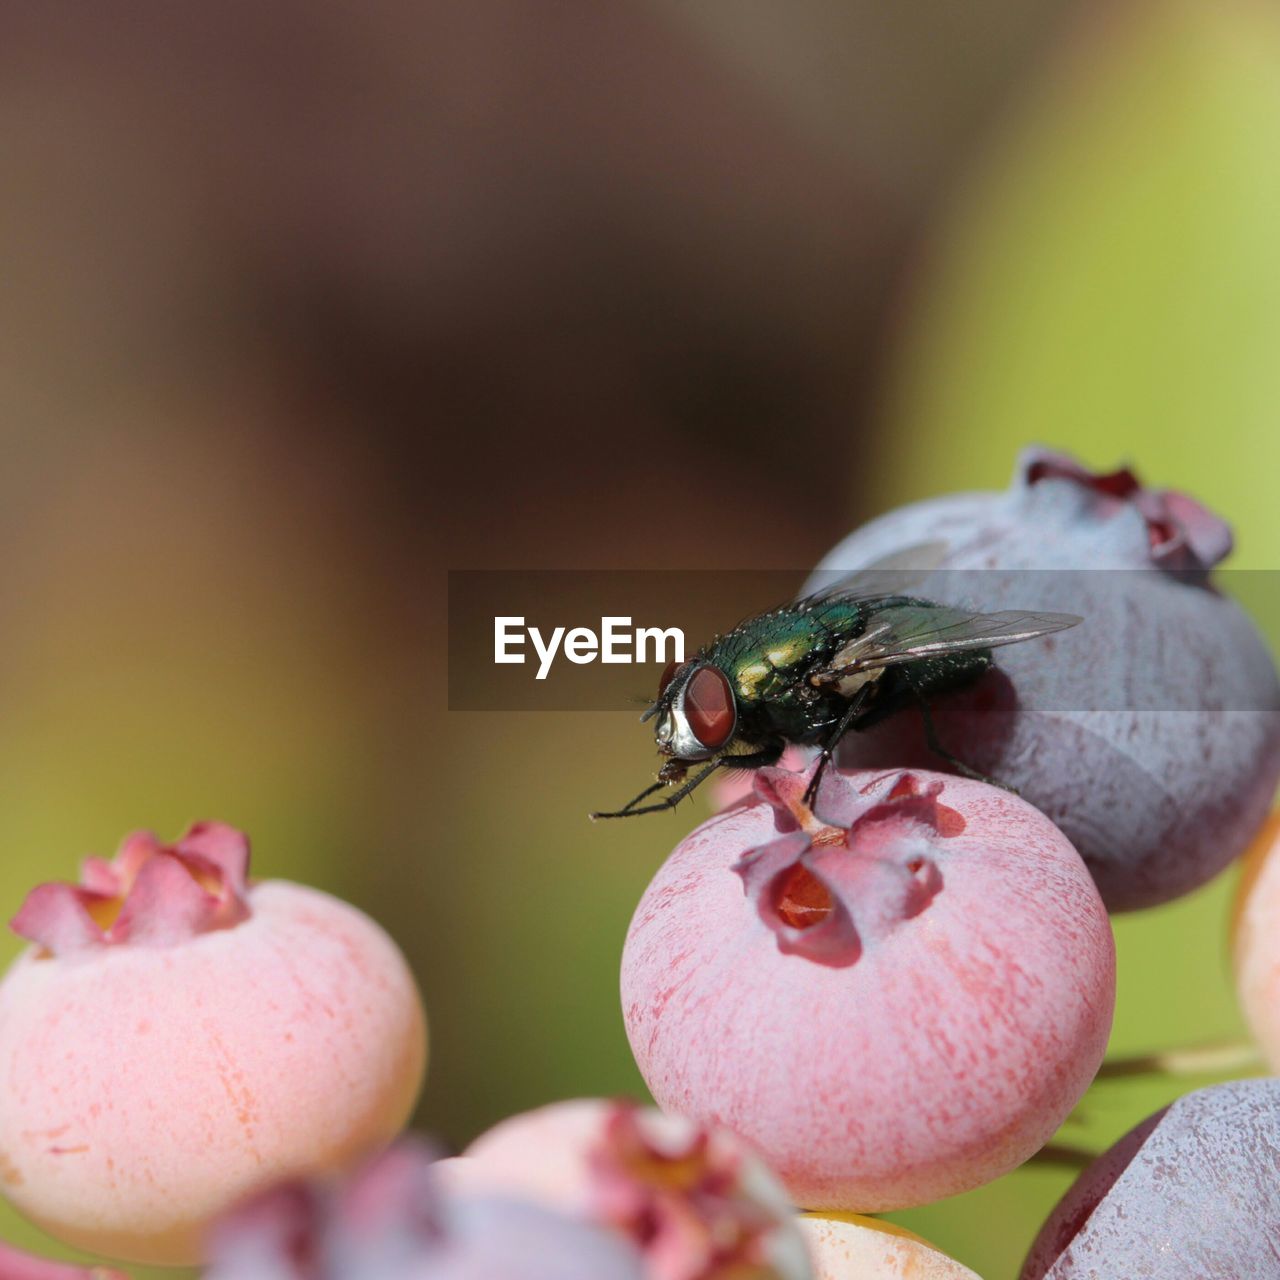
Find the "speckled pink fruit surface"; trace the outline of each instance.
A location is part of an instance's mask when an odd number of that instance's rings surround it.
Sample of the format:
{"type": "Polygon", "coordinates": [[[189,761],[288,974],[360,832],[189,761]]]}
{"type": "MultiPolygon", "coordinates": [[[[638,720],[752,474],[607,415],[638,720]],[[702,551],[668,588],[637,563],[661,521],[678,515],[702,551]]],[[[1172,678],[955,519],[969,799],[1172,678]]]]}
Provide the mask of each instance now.
{"type": "Polygon", "coordinates": [[[980,1280],[975,1273],[912,1233],[879,1220],[851,1215],[827,1216],[806,1213],[799,1220],[813,1260],[817,1280],[980,1280]]]}
{"type": "Polygon", "coordinates": [[[334,1168],[399,1132],[417,1095],[425,1063],[425,1023],[416,987],[402,956],[384,932],[359,911],[317,890],[286,882],[248,882],[248,841],[221,823],[201,823],[172,846],[147,833],[129,837],[114,861],[88,860],[82,885],[48,884],[33,890],[13,924],[31,943],[0,982],[0,1188],[23,1213],[56,1237],[92,1252],[141,1262],[179,1264],[196,1260],[209,1219],[251,1190],[296,1173],[334,1168]]]}
{"type": "Polygon", "coordinates": [[[1280,1273],[1280,1081],[1275,1078],[1231,1082],[1192,1092],[1144,1121],[1086,1169],[1047,1220],[1031,1250],[1021,1280],[1276,1280],[1280,1273]]]}
{"type": "Polygon", "coordinates": [[[898,770],[841,774],[829,769],[810,814],[801,801],[807,776],[767,768],[756,773],[755,796],[700,826],[679,845],[642,896],[624,947],[621,986],[626,1027],[638,1066],[663,1109],[736,1132],[758,1151],[803,1208],[866,1212],[918,1205],[983,1184],[1017,1166],[1047,1141],[1090,1083],[1104,1052],[1115,1003],[1114,945],[1105,909],[1083,863],[1059,830],[1021,798],[986,784],[939,774],[898,770]]]}
{"type": "Polygon", "coordinates": [[[1273,1072],[1280,1071],[1280,813],[1273,814],[1264,825],[1244,861],[1244,871],[1237,899],[1232,940],[1239,1002],[1251,1030],[1273,1072]]]}
{"type": "Polygon", "coordinates": [[[813,1280],[807,1252],[785,1192],[754,1153],[733,1135],[621,1100],[582,1099],[553,1104],[503,1121],[474,1142],[460,1158],[442,1162],[439,1170],[447,1185],[491,1194],[522,1197],[612,1229],[631,1242],[644,1259],[646,1280],[813,1280]]]}
{"type": "Polygon", "coordinates": [[[644,1280],[639,1254],[625,1241],[607,1230],[525,1200],[471,1194],[442,1186],[429,1152],[415,1141],[404,1140],[368,1161],[339,1183],[295,1182],[272,1189],[233,1209],[212,1231],[206,1280],[644,1280]]]}
{"type": "MultiPolygon", "coordinates": [[[[1171,900],[1203,884],[1243,851],[1268,810],[1280,775],[1280,686],[1270,654],[1251,620],[1209,577],[1232,547],[1229,526],[1183,494],[1144,488],[1128,470],[1096,476],[1063,455],[1032,449],[1023,454],[1008,492],[948,495],[900,508],[861,527],[826,557],[811,588],[840,570],[859,570],[905,548],[926,545],[940,568],[912,586],[912,595],[983,610],[1045,610],[1078,614],[1084,621],[1069,631],[996,650],[997,669],[971,687],[932,700],[939,741],[968,765],[1014,788],[1061,827],[1089,865],[1110,910],[1131,910],[1171,900]]],[[[917,766],[949,770],[924,742],[919,715],[910,710],[843,740],[840,759],[855,767],[917,766]]]]}

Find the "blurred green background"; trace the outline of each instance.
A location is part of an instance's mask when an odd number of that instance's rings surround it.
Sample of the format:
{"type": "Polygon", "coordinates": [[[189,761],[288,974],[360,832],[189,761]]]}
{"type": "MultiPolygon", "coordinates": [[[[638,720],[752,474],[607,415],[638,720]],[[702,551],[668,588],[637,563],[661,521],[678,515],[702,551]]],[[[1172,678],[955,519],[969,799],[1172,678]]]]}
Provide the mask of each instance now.
{"type": "MultiPolygon", "coordinates": [[[[326,7],[246,1],[221,6],[5,7],[0,16],[0,244],[0,530],[0,906],[141,825],[173,837],[194,817],[223,817],[252,833],[258,874],[306,879],[355,901],[386,924],[412,959],[426,996],[435,1042],[419,1123],[458,1145],[504,1114],[562,1096],[642,1091],[621,1027],[616,988],[621,939],[645,881],[697,814],[596,829],[584,810],[628,796],[652,768],[652,746],[629,714],[450,714],[444,695],[446,568],[808,567],[852,525],[893,504],[950,489],[1004,486],[1019,446],[1040,439],[1106,468],[1131,459],[1154,484],[1186,488],[1235,522],[1240,567],[1280,565],[1280,433],[1280,23],[1271,5],[1190,0],[728,3],[457,0],[326,7]]],[[[1231,875],[1186,901],[1117,922],[1122,974],[1113,1053],[1240,1035],[1225,946],[1231,875]]],[[[1007,1280],[1069,1174],[1036,1167],[957,1200],[896,1216],[993,1280],[1007,1280]]],[[[1097,1149],[1193,1081],[1098,1086],[1063,1139],[1097,1149]]],[[[39,1238],[5,1209],[0,1233],[29,1244],[39,1238]]]]}

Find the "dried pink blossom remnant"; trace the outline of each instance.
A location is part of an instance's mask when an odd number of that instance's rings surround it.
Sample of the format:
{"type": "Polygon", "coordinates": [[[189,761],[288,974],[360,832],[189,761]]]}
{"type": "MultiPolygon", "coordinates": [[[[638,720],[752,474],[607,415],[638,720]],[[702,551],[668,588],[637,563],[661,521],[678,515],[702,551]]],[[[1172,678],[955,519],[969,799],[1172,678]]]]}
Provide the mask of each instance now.
{"type": "Polygon", "coordinates": [[[1024,455],[1020,464],[1022,484],[1028,489],[1046,480],[1065,480],[1092,496],[1095,519],[1104,520],[1128,503],[1145,521],[1149,558],[1154,566],[1177,570],[1210,570],[1227,557],[1234,547],[1231,526],[1192,498],[1177,491],[1145,488],[1131,469],[1125,467],[1109,473],[1093,473],[1068,455],[1034,448],[1024,455]]]}
{"type": "MultiPolygon", "coordinates": [[[[860,956],[864,941],[878,941],[901,922],[921,914],[943,884],[932,849],[936,840],[958,834],[966,825],[960,815],[938,801],[944,786],[938,779],[925,783],[906,771],[873,781],[862,793],[851,792],[836,781],[819,792],[809,830],[796,830],[747,852],[733,865],[763,922],[777,935],[779,950],[831,965],[851,964],[860,956]]],[[[759,794],[776,809],[775,823],[789,824],[803,788],[799,775],[771,772],[760,778],[759,794]]]]}
{"type": "Polygon", "coordinates": [[[81,884],[45,883],[32,890],[11,925],[15,932],[52,954],[63,955],[90,947],[124,943],[169,947],[212,929],[231,927],[248,916],[247,883],[250,852],[248,839],[233,827],[217,822],[198,822],[177,842],[166,846],[152,832],[136,832],[126,838],[112,861],[92,857],[84,861],[81,884]]]}

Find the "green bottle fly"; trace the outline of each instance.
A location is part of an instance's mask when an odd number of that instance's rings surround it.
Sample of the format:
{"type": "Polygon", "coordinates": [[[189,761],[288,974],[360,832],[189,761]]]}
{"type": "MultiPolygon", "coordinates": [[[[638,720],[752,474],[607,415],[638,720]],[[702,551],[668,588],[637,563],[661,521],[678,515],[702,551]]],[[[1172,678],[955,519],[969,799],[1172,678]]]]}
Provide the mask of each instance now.
{"type": "Polygon", "coordinates": [[[930,748],[967,776],[979,776],[938,743],[929,713],[929,697],[974,681],[992,665],[992,649],[1073,627],[1082,619],[1069,614],[1016,612],[977,613],[901,594],[872,589],[877,570],[865,570],[828,589],[751,618],[663,673],[656,699],[641,719],[654,720],[658,751],[666,758],[655,782],[619,811],[595,813],[592,818],[626,817],[672,808],[718,768],[751,769],[775,764],[788,745],[821,746],[819,761],[805,793],[810,804],[835,747],[846,732],[867,727],[913,703],[920,708],[930,748]],[[668,785],[677,788],[655,804],[641,802],[668,785]],[[704,765],[690,776],[690,764],[704,765]]]}

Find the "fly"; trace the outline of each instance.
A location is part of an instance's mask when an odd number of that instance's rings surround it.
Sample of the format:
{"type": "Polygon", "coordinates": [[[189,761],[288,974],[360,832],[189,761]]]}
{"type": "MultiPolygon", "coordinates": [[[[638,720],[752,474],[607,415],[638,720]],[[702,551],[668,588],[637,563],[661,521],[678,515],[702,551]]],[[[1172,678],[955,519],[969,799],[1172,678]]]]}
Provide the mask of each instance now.
{"type": "MultiPolygon", "coordinates": [[[[987,780],[938,743],[929,707],[930,697],[969,684],[992,666],[992,649],[1037,638],[1077,625],[1082,619],[1070,614],[1010,611],[974,612],[874,587],[885,582],[883,562],[800,600],[748,619],[680,664],[668,664],[655,700],[641,718],[654,721],[657,748],[665,759],[654,783],[618,811],[592,813],[592,819],[626,817],[671,809],[719,768],[754,769],[776,764],[788,746],[820,746],[819,762],[806,790],[805,803],[811,803],[837,744],[848,731],[866,728],[913,703],[920,708],[929,749],[966,776],[987,780]],[[659,802],[642,803],[666,786],[676,788],[659,802]]],[[[933,545],[904,552],[893,563],[933,550],[933,545]]]]}

